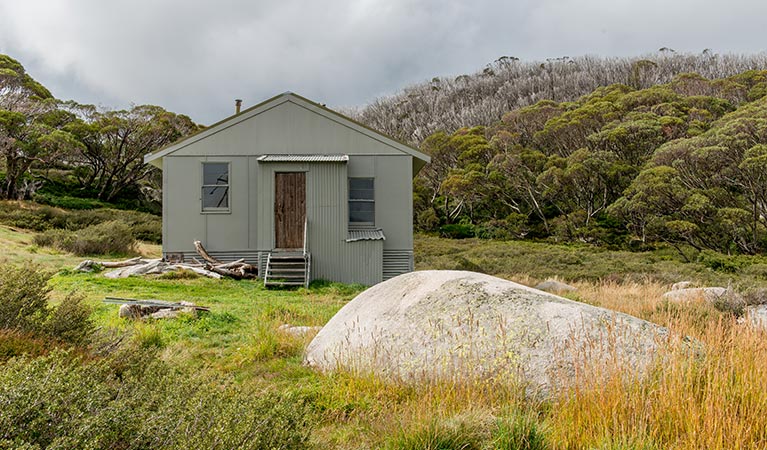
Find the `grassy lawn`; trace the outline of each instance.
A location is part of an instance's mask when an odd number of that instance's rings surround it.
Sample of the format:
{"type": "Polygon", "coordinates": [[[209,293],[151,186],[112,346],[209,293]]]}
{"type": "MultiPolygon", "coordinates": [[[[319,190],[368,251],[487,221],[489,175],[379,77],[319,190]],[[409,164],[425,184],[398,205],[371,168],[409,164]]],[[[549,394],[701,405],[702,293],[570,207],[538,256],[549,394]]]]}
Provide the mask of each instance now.
{"type": "Polygon", "coordinates": [[[656,282],[669,285],[682,280],[696,281],[700,284],[724,286],[730,285],[741,290],[767,286],[767,258],[760,256],[737,256],[731,257],[711,252],[696,252],[694,262],[685,262],[675,249],[667,248],[644,252],[614,251],[588,245],[555,245],[543,243],[512,241],[485,241],[477,239],[451,240],[419,234],[415,241],[415,257],[416,269],[453,269],[477,271],[509,279],[535,282],[551,277],[572,281],[656,282]]]}
{"type": "MultiPolygon", "coordinates": [[[[309,288],[291,291],[267,290],[257,281],[140,277],[112,280],[100,274],[72,273],[71,268],[83,259],[31,246],[31,234],[0,226],[0,239],[6,264],[31,264],[56,272],[50,283],[55,301],[76,290],[94,307],[94,319],[101,333],[121,334],[139,347],[154,349],[184,374],[211,372],[254,390],[296,396],[310,402],[314,413],[311,443],[315,448],[469,448],[595,448],[612,449],[697,448],[758,448],[767,442],[767,369],[753,361],[767,361],[764,334],[740,332],[733,318],[702,304],[683,311],[671,308],[659,298],[672,282],[688,279],[704,284],[731,284],[741,289],[767,286],[765,258],[731,258],[703,255],[695,263],[684,263],[670,250],[641,253],[607,251],[586,246],[560,246],[537,243],[466,240],[454,241],[425,236],[416,237],[416,269],[459,269],[480,271],[530,284],[554,275],[579,287],[573,299],[630,313],[698,339],[709,346],[711,358],[696,360],[677,354],[646,383],[627,384],[618,379],[598,380],[611,387],[595,386],[541,402],[520,397],[515,387],[468,383],[464,385],[396,385],[373,377],[342,373],[331,375],[318,374],[302,365],[303,350],[312,336],[296,337],[280,331],[279,325],[323,325],[363,287],[317,282],[309,288]],[[107,296],[192,302],[212,308],[210,313],[170,320],[129,321],[117,318],[118,306],[101,302],[107,296]]],[[[144,255],[158,255],[158,246],[141,246],[144,255]]]]}

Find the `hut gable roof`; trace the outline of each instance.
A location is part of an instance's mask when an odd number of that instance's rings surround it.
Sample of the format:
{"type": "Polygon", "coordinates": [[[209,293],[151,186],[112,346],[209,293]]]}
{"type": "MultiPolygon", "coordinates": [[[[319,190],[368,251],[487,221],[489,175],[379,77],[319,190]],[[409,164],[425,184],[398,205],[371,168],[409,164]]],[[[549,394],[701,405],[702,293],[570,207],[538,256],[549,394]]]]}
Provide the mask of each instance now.
{"type": "MultiPolygon", "coordinates": [[[[178,152],[183,149],[188,149],[198,142],[208,139],[250,120],[258,120],[260,116],[279,109],[291,106],[301,108],[294,113],[304,114],[308,111],[331,121],[333,126],[339,126],[346,130],[351,130],[376,141],[378,145],[387,148],[395,154],[399,152],[411,155],[413,159],[413,174],[417,173],[421,167],[430,161],[430,157],[411,146],[398,141],[384,134],[374,130],[352,119],[294,93],[287,92],[274,97],[214,124],[203,130],[145,156],[143,161],[161,167],[163,157],[178,152]]],[[[313,153],[332,152],[337,149],[329,149],[317,148],[313,153]]],[[[262,154],[275,153],[272,149],[265,148],[262,154]]]]}

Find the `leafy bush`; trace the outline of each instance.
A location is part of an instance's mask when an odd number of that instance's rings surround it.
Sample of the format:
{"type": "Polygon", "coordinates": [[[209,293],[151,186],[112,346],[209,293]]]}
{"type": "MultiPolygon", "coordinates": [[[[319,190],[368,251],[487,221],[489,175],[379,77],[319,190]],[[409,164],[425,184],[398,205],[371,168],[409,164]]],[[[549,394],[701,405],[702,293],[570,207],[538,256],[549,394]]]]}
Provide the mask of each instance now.
{"type": "Polygon", "coordinates": [[[34,241],[36,245],[52,247],[64,251],[73,253],[78,256],[112,254],[124,254],[132,252],[136,242],[129,226],[124,222],[116,220],[115,221],[105,222],[89,226],[78,231],[58,230],[49,230],[35,236],[34,241]]]}
{"type": "Polygon", "coordinates": [[[202,374],[192,375],[177,373],[151,352],[127,349],[100,360],[86,361],[68,352],[56,351],[47,356],[34,359],[17,358],[0,367],[0,440],[15,447],[21,446],[49,448],[109,448],[132,449],[155,448],[211,448],[282,449],[306,447],[312,424],[309,407],[303,399],[286,395],[268,394],[246,391],[223,380],[202,374]]]}
{"type": "Polygon", "coordinates": [[[16,268],[10,267],[0,273],[0,329],[13,330],[40,336],[48,336],[68,343],[77,344],[85,343],[93,326],[90,320],[91,308],[82,302],[81,296],[68,295],[57,308],[51,308],[48,304],[48,296],[50,289],[47,285],[50,275],[27,267],[16,268]]]}
{"type": "Polygon", "coordinates": [[[51,289],[46,285],[51,275],[36,271],[30,267],[14,268],[10,267],[0,272],[0,329],[19,330],[25,332],[37,332],[41,330],[50,313],[48,305],[48,295],[51,289]]]}
{"type": "Polygon", "coordinates": [[[440,236],[443,237],[455,239],[463,239],[467,238],[474,237],[475,233],[473,225],[467,224],[448,224],[440,227],[439,230],[440,236]]]}
{"type": "Polygon", "coordinates": [[[13,227],[33,230],[36,231],[43,231],[55,227],[53,224],[57,221],[61,221],[62,217],[67,213],[50,207],[29,207],[17,202],[2,202],[0,205],[0,223],[13,227]]]}
{"type": "MultiPolygon", "coordinates": [[[[14,330],[0,330],[0,364],[1,364],[12,358],[24,355],[40,356],[46,353],[50,348],[50,343],[46,339],[35,336],[35,335],[14,330]]],[[[0,448],[3,448],[1,443],[0,448]]]]}
{"type": "Polygon", "coordinates": [[[47,193],[38,193],[33,196],[34,201],[38,203],[55,207],[73,210],[89,210],[107,207],[110,205],[96,199],[74,197],[65,195],[59,196],[47,193]]]}
{"type": "Polygon", "coordinates": [[[703,250],[698,257],[698,262],[711,269],[717,271],[729,273],[736,273],[741,269],[741,265],[737,258],[725,255],[709,250],[703,250]]]}
{"type": "Polygon", "coordinates": [[[83,297],[78,295],[70,294],[54,309],[51,312],[43,327],[45,333],[63,341],[78,344],[86,342],[93,328],[90,318],[93,309],[83,301],[83,297]]]}
{"type": "Polygon", "coordinates": [[[39,232],[54,229],[77,231],[106,222],[121,221],[130,227],[135,238],[141,240],[160,244],[162,237],[162,222],[161,217],[142,212],[111,209],[86,209],[67,211],[47,206],[38,206],[33,204],[20,202],[0,202],[0,223],[13,227],[33,230],[39,232]]]}

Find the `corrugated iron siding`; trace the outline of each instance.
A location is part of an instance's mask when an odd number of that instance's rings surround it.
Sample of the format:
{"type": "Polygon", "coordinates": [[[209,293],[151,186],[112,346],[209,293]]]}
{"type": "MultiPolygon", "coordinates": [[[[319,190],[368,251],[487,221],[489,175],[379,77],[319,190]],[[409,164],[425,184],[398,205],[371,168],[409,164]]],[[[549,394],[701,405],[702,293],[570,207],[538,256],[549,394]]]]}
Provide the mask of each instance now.
{"type": "Polygon", "coordinates": [[[401,274],[414,271],[413,252],[408,250],[383,250],[383,262],[382,264],[383,280],[387,280],[401,274]]]}
{"type": "MultiPolygon", "coordinates": [[[[209,254],[215,258],[223,262],[229,262],[244,258],[247,263],[255,265],[259,263],[259,252],[255,250],[233,250],[229,251],[208,251],[209,254]]],[[[166,257],[167,253],[174,254],[182,254],[185,262],[191,262],[195,259],[202,261],[202,258],[193,250],[188,251],[176,252],[164,252],[162,257],[166,257]]]]}
{"type": "Polygon", "coordinates": [[[346,208],[347,194],[347,172],[346,165],[334,164],[310,164],[307,182],[307,212],[309,231],[309,247],[312,257],[312,279],[325,279],[349,283],[376,284],[382,280],[382,261],[383,241],[346,242],[347,218],[346,208]]]}
{"type": "Polygon", "coordinates": [[[348,232],[346,241],[348,242],[366,240],[386,240],[385,235],[381,229],[360,229],[358,230],[349,230],[348,232]]]}

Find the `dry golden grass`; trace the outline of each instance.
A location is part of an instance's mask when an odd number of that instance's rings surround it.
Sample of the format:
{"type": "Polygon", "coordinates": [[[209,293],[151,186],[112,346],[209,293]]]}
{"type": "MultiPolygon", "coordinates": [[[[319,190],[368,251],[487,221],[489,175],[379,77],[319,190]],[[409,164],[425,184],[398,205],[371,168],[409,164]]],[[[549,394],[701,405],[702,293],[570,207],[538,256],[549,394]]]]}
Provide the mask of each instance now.
{"type": "Polygon", "coordinates": [[[642,317],[668,327],[681,336],[692,336],[691,344],[670,346],[646,379],[627,382],[607,369],[602,377],[593,377],[554,398],[549,418],[553,446],[557,448],[585,448],[620,444],[630,448],[723,449],[767,448],[767,333],[738,323],[735,317],[721,313],[706,303],[691,303],[679,306],[665,303],[660,299],[664,286],[649,284],[631,284],[621,285],[605,283],[593,285],[580,285],[579,295],[590,303],[642,317]]]}
{"type": "MultiPolygon", "coordinates": [[[[569,387],[542,399],[525,398],[516,387],[479,383],[406,386],[387,383],[372,377],[341,375],[326,379],[327,384],[319,398],[325,402],[322,409],[334,412],[322,434],[334,430],[336,438],[323,441],[344,448],[414,448],[407,443],[444,434],[447,440],[456,429],[475,434],[456,448],[505,448],[499,442],[524,442],[528,434],[538,439],[537,444],[513,448],[591,449],[767,449],[767,333],[736,322],[737,318],[706,303],[669,304],[660,298],[668,287],[657,283],[603,283],[577,283],[578,292],[570,296],[581,301],[638,316],[670,328],[675,338],[662,350],[654,367],[642,378],[630,377],[631,371],[612,362],[600,367],[581,367],[578,380],[567,380],[569,387]],[[522,427],[508,429],[500,426],[517,417],[527,418],[522,427]]],[[[523,276],[513,278],[517,281],[535,281],[523,276]]]]}

